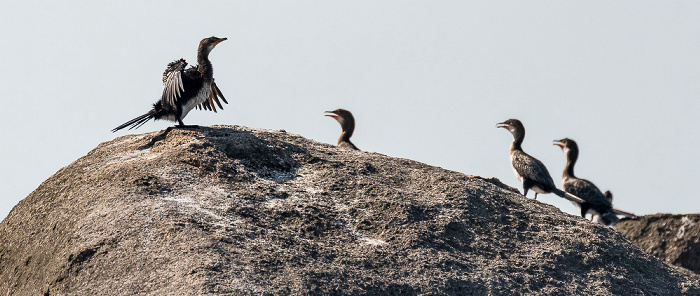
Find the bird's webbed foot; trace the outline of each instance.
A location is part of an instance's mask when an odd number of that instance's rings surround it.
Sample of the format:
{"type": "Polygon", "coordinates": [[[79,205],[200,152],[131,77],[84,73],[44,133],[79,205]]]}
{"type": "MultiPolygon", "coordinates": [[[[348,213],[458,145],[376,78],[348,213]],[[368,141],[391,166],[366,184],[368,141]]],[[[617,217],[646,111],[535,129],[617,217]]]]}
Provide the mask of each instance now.
{"type": "Polygon", "coordinates": [[[189,128],[194,129],[197,129],[201,127],[197,125],[185,125],[181,119],[179,118],[177,119],[178,123],[179,124],[174,127],[187,129],[189,128]]]}

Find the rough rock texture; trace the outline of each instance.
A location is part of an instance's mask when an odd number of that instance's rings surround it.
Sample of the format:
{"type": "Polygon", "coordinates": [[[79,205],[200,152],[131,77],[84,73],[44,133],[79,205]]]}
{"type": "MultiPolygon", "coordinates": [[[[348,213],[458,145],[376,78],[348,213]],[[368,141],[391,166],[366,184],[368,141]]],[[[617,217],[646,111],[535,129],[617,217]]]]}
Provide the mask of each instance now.
{"type": "Polygon", "coordinates": [[[664,214],[656,214],[641,217],[635,220],[624,220],[615,226],[615,229],[641,249],[665,262],[686,268],[700,274],[700,214],[688,214],[684,215],[664,214]]]}
{"type": "Polygon", "coordinates": [[[418,295],[700,295],[700,276],[667,265],[635,247],[614,230],[562,212],[552,206],[528,199],[497,180],[471,176],[412,161],[373,153],[344,150],[280,131],[253,130],[234,126],[218,126],[193,130],[179,130],[124,136],[102,144],[82,158],[57,172],[14,208],[0,226],[0,295],[190,295],[213,294],[240,295],[418,295]]]}

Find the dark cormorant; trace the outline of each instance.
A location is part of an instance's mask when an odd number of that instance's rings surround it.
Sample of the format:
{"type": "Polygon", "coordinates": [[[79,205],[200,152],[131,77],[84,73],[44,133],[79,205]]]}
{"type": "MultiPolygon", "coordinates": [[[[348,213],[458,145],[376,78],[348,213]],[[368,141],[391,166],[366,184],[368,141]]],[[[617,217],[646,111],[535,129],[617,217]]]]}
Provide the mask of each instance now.
{"type": "Polygon", "coordinates": [[[355,128],[355,121],[353,116],[351,112],[347,110],[343,109],[337,109],[333,111],[326,111],[326,113],[333,113],[325,115],[333,118],[337,120],[341,126],[342,130],[341,134],[338,140],[338,146],[349,149],[355,150],[359,150],[350,140],[355,128]]]}
{"type": "Polygon", "coordinates": [[[511,163],[516,176],[523,184],[524,194],[526,196],[530,188],[535,192],[535,200],[538,193],[554,193],[559,196],[572,201],[583,202],[580,198],[556,188],[552,179],[548,171],[542,162],[531,156],[523,151],[521,146],[525,135],[525,130],[523,125],[518,119],[510,119],[498,124],[496,127],[508,129],[515,138],[510,147],[510,153],[511,163]]]}
{"type": "Polygon", "coordinates": [[[579,151],[578,147],[575,141],[567,138],[554,141],[554,145],[558,146],[562,149],[566,156],[567,161],[562,176],[562,184],[563,190],[576,196],[581,198],[586,202],[580,203],[574,203],[581,208],[581,216],[585,218],[586,213],[590,212],[594,216],[598,216],[597,220],[602,224],[611,226],[617,223],[619,220],[615,212],[612,207],[612,194],[608,191],[604,194],[591,182],[587,180],[579,178],[574,175],[574,167],[578,157],[579,151]]]}
{"type": "Polygon", "coordinates": [[[214,102],[223,110],[219,98],[228,105],[228,103],[214,82],[212,65],[208,58],[209,54],[216,45],[228,38],[209,37],[202,40],[199,44],[197,56],[197,65],[186,69],[187,63],[182,59],[169,63],[163,75],[164,89],[161,99],[153,104],[153,108],[147,113],[131,120],[113,129],[112,133],[127,127],[134,129],[139,127],[151,119],[158,120],[164,119],[178,122],[180,128],[185,126],[182,120],[192,109],[196,107],[217,112],[214,102]]]}

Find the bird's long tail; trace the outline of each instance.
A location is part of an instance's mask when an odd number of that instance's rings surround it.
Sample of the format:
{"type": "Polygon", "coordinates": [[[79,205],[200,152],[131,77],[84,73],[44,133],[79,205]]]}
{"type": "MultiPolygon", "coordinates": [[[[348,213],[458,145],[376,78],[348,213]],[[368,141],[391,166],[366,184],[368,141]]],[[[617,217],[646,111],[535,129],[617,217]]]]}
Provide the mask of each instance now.
{"type": "MultiPolygon", "coordinates": [[[[556,188],[552,191],[552,192],[561,197],[571,201],[579,204],[583,204],[585,201],[582,199],[574,195],[556,188]]],[[[626,217],[634,219],[638,218],[638,216],[630,212],[625,211],[614,208],[612,210],[615,214],[620,215],[626,216],[626,217]]]]}
{"type": "Polygon", "coordinates": [[[113,132],[115,132],[124,128],[129,127],[129,130],[138,128],[144,124],[151,119],[154,118],[157,113],[157,112],[154,107],[154,109],[153,109],[147,113],[137,117],[111,130],[113,132]]]}
{"type": "Polygon", "coordinates": [[[638,216],[630,212],[625,211],[614,208],[613,207],[613,212],[614,210],[615,214],[624,216],[628,218],[635,219],[639,218],[638,217],[638,216]]]}
{"type": "Polygon", "coordinates": [[[574,195],[564,191],[557,188],[553,188],[552,192],[561,197],[571,201],[579,204],[579,205],[584,203],[586,201],[574,195]]]}

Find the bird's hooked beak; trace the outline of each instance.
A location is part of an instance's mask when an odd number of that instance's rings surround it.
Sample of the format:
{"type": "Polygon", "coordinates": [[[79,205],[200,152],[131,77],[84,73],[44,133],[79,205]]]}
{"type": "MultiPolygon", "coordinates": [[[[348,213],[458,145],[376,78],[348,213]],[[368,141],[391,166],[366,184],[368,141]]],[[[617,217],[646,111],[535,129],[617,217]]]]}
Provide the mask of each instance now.
{"type": "Polygon", "coordinates": [[[501,122],[503,123],[499,123],[495,126],[498,128],[504,128],[508,130],[510,130],[510,125],[509,125],[505,122],[501,122]]]}
{"type": "Polygon", "coordinates": [[[553,145],[559,146],[562,150],[564,149],[566,145],[565,144],[563,141],[564,140],[554,140],[553,143],[553,145]]]}
{"type": "Polygon", "coordinates": [[[227,40],[227,38],[225,37],[223,38],[222,38],[213,43],[214,47],[215,46],[221,42],[227,40]]]}
{"type": "Polygon", "coordinates": [[[335,119],[342,124],[342,117],[341,117],[334,111],[325,111],[325,113],[332,113],[330,114],[325,114],[325,116],[331,117],[335,119]]]}

